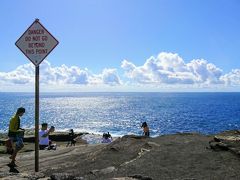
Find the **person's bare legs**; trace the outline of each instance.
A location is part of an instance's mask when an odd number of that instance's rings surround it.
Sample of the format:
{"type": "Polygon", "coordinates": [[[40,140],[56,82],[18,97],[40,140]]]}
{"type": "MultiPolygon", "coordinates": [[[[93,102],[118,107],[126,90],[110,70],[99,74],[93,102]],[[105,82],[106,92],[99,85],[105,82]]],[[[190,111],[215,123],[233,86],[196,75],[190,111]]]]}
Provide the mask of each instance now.
{"type": "Polygon", "coordinates": [[[16,161],[16,157],[18,152],[19,151],[23,148],[20,148],[16,149],[18,148],[14,149],[12,156],[10,156],[11,162],[8,164],[15,166],[16,166],[15,161],[16,161]]]}
{"type": "Polygon", "coordinates": [[[12,156],[11,154],[10,159],[13,161],[11,162],[15,162],[17,154],[18,151],[16,150],[14,150],[12,156]]]}
{"type": "Polygon", "coordinates": [[[11,163],[10,161],[9,165],[16,166],[15,161],[16,161],[16,157],[19,150],[20,151],[23,147],[25,145],[21,144],[20,146],[16,146],[14,149],[13,153],[12,154],[9,158],[11,159],[11,163]]]}

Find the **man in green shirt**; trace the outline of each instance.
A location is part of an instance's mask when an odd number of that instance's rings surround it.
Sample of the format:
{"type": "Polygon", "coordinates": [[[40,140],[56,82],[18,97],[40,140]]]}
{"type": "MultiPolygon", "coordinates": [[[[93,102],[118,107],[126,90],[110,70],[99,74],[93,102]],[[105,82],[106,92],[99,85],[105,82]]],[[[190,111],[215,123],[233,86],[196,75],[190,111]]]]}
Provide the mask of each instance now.
{"type": "Polygon", "coordinates": [[[8,135],[9,139],[11,139],[12,145],[15,141],[16,144],[12,154],[10,157],[11,161],[8,165],[12,167],[16,166],[15,162],[18,151],[19,151],[23,148],[24,144],[23,143],[23,139],[24,129],[20,128],[20,118],[25,112],[25,108],[21,107],[19,108],[18,108],[16,113],[10,120],[8,135]]]}

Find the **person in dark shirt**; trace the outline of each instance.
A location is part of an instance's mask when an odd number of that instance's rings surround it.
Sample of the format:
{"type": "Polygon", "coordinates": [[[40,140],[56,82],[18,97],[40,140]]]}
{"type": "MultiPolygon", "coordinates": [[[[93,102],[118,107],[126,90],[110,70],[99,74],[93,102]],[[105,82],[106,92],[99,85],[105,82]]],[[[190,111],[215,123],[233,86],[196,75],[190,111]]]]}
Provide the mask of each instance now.
{"type": "Polygon", "coordinates": [[[75,135],[73,129],[70,129],[69,132],[69,140],[66,146],[67,148],[70,144],[70,146],[74,145],[75,147],[76,140],[75,139],[75,135]]]}

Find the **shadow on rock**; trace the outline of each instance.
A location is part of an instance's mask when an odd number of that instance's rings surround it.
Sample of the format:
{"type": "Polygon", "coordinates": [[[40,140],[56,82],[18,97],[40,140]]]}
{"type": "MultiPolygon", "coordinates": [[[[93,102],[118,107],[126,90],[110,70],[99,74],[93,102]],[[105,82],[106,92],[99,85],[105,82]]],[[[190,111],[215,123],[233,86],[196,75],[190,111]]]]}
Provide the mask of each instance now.
{"type": "Polygon", "coordinates": [[[14,167],[10,167],[10,168],[9,172],[14,173],[19,173],[19,171],[14,167]]]}

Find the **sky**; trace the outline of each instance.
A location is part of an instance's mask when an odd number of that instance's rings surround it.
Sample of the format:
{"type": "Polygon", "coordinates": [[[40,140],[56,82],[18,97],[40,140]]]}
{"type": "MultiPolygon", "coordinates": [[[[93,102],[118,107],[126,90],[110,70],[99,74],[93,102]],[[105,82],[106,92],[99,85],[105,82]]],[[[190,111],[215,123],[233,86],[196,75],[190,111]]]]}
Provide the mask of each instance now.
{"type": "Polygon", "coordinates": [[[1,24],[0,43],[0,92],[6,92],[13,91],[34,92],[35,67],[14,44],[17,40],[33,22],[37,17],[45,27],[59,42],[58,46],[52,51],[40,65],[40,91],[53,92],[63,91],[86,92],[90,91],[127,92],[169,92],[176,91],[189,92],[193,91],[204,92],[208,91],[215,92],[221,91],[240,92],[240,1],[236,0],[116,0],[61,0],[43,0],[34,2],[29,0],[0,0],[0,20],[1,24]]]}

